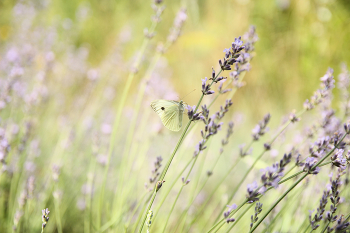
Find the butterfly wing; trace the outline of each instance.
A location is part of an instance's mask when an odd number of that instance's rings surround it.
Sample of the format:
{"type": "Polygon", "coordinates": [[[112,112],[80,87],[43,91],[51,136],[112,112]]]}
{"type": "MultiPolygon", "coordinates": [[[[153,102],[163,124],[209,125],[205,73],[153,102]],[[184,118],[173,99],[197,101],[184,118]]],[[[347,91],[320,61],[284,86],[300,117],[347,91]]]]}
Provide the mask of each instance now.
{"type": "Polygon", "coordinates": [[[158,114],[161,119],[162,122],[165,127],[172,131],[178,131],[181,129],[182,125],[182,115],[184,110],[182,103],[180,104],[179,102],[167,100],[156,100],[151,102],[151,106],[154,111],[158,114]]]}

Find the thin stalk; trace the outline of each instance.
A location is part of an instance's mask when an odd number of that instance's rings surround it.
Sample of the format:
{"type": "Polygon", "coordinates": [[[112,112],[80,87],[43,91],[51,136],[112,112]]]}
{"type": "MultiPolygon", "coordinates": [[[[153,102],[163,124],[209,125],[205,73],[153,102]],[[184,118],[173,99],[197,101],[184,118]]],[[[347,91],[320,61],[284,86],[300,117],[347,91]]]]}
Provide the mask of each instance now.
{"type": "Polygon", "coordinates": [[[308,174],[309,173],[305,173],[302,177],[299,178],[297,182],[296,182],[281,196],[267,212],[262,218],[261,217],[257,224],[255,224],[251,230],[250,231],[250,232],[254,232],[255,230],[260,224],[267,216],[277,205],[286,195],[302,181],[308,174]]]}
{"type": "MultiPolygon", "coordinates": [[[[217,100],[220,95],[222,95],[222,93],[218,93],[211,102],[208,106],[209,109],[216,100],[217,100]]],[[[238,89],[239,88],[235,88],[235,89],[231,91],[228,99],[232,99],[234,94],[235,94],[238,89]]],[[[233,79],[230,79],[226,85],[221,89],[223,90],[227,89],[233,81],[233,79]]],[[[240,74],[244,74],[242,76],[241,82],[242,81],[244,77],[246,72],[245,71],[240,74]]]]}
{"type": "MultiPolygon", "coordinates": [[[[150,209],[150,204],[145,214],[145,218],[144,218],[140,227],[139,232],[140,233],[142,232],[142,230],[144,223],[145,222],[147,217],[147,213],[148,213],[150,209]]],[[[154,188],[153,194],[149,203],[152,203],[152,205],[154,201],[156,196],[157,190],[156,185],[154,188]]]]}
{"type": "MultiPolygon", "coordinates": [[[[324,233],[327,229],[330,223],[331,223],[329,220],[326,225],[322,231],[321,233],[324,233]]],[[[333,214],[330,216],[333,217],[333,214]]]]}
{"type": "MultiPolygon", "coordinates": [[[[262,153],[256,158],[254,162],[243,176],[240,181],[238,185],[237,185],[229,198],[227,203],[226,204],[221,210],[219,213],[220,213],[215,220],[216,223],[220,217],[221,213],[224,211],[225,207],[228,203],[232,201],[233,198],[237,192],[240,187],[246,179],[246,178],[253,169],[257,163],[262,157],[265,154],[266,150],[265,148],[262,153]]],[[[284,130],[288,127],[291,122],[292,121],[288,121],[282,126],[280,130],[274,137],[270,142],[269,145],[272,145],[278,137],[280,135],[281,135],[284,130]]],[[[296,115],[298,116],[302,115],[305,111],[306,110],[302,110],[301,112],[296,115]]]]}
{"type": "MultiPolygon", "coordinates": [[[[295,205],[295,201],[296,203],[295,197],[297,197],[302,193],[303,189],[301,188],[299,188],[298,192],[295,192],[291,197],[288,202],[286,202],[284,206],[281,209],[273,218],[269,223],[269,224],[266,229],[265,227],[265,232],[273,232],[273,226],[276,221],[276,220],[281,219],[280,217],[287,208],[287,206],[289,210],[291,206],[292,205],[297,206],[299,205],[295,205]]],[[[291,215],[294,216],[296,215],[291,215]]],[[[280,230],[279,232],[281,232],[280,230]]],[[[300,202],[300,199],[299,200],[300,202]]],[[[283,224],[282,225],[283,227],[283,224]]]]}
{"type": "MultiPolygon", "coordinates": [[[[55,214],[57,216],[55,216],[57,227],[57,229],[58,233],[62,233],[62,227],[60,211],[59,198],[58,193],[57,193],[55,195],[54,193],[54,198],[55,214]]],[[[59,185],[55,184],[55,189],[56,193],[58,191],[58,187],[57,186],[59,185]]]]}
{"type": "Polygon", "coordinates": [[[134,210],[130,216],[129,219],[125,225],[125,229],[127,230],[133,217],[136,213],[139,208],[143,202],[143,200],[146,196],[148,193],[149,192],[145,192],[142,196],[136,207],[135,206],[134,210]]]}
{"type": "MultiPolygon", "coordinates": [[[[238,160],[237,163],[234,163],[218,184],[215,187],[212,191],[211,193],[206,200],[201,206],[200,210],[198,211],[196,215],[193,219],[190,224],[190,226],[195,222],[196,222],[198,218],[201,214],[205,208],[206,206],[213,196],[218,189],[225,180],[235,167],[237,165],[239,161],[238,160]]],[[[239,157],[239,159],[240,161],[241,157],[239,157]]]]}
{"type": "MultiPolygon", "coordinates": [[[[161,56],[161,52],[158,52],[156,56],[153,59],[150,66],[147,71],[144,80],[142,80],[142,84],[137,94],[135,107],[135,111],[131,120],[130,126],[129,127],[125,145],[123,152],[123,156],[122,157],[123,159],[121,163],[120,168],[123,168],[128,161],[130,148],[132,144],[133,139],[137,121],[144,97],[144,94],[152,73],[161,56]]],[[[125,172],[120,172],[121,177],[120,180],[122,183],[124,180],[124,176],[125,172]]]]}
{"type": "MultiPolygon", "coordinates": [[[[194,219],[192,220],[190,225],[192,225],[197,219],[205,208],[207,204],[211,199],[213,195],[214,195],[217,190],[225,180],[227,177],[232,171],[240,161],[242,158],[240,155],[237,160],[236,160],[228,171],[217,185],[212,191],[208,198],[206,199],[205,203],[201,205],[201,208],[197,213],[194,219]]],[[[250,149],[252,145],[255,141],[253,139],[248,145],[244,151],[243,153],[245,153],[250,149]]]]}
{"type": "Polygon", "coordinates": [[[164,202],[172,189],[180,178],[182,174],[187,168],[190,164],[194,158],[193,156],[191,159],[192,160],[189,160],[185,167],[182,170],[174,180],[173,182],[168,189],[165,195],[163,195],[163,199],[161,201],[159,205],[159,208],[155,211],[154,212],[153,221],[155,220],[164,202]]]}
{"type": "MultiPolygon", "coordinates": [[[[208,232],[208,233],[212,232],[215,228],[219,226],[219,228],[215,231],[218,231],[223,225],[224,224],[220,224],[225,220],[223,218],[223,220],[215,224],[208,232]]],[[[240,205],[229,215],[233,215],[241,209],[246,203],[246,201],[244,202],[242,202],[241,205],[240,205]]]]}
{"type": "MultiPolygon", "coordinates": [[[[135,71],[129,73],[126,84],[125,84],[121,98],[118,106],[116,115],[114,121],[112,132],[110,139],[109,147],[108,151],[107,160],[104,172],[99,199],[99,204],[97,212],[97,218],[96,227],[99,229],[101,225],[101,220],[105,187],[106,185],[107,177],[110,164],[111,156],[113,152],[116,142],[116,138],[122,114],[126,101],[130,88],[136,73],[135,71]]],[[[143,41],[140,49],[135,61],[133,65],[133,69],[138,70],[141,62],[141,59],[146,49],[151,38],[145,37],[143,41]]],[[[158,19],[152,22],[153,23],[149,31],[151,35],[153,34],[158,23],[158,19]]]]}
{"type": "MultiPolygon", "coordinates": [[[[182,218],[187,215],[189,209],[192,205],[197,196],[199,195],[205,186],[209,178],[209,176],[205,176],[205,180],[202,185],[198,191],[196,196],[194,195],[196,190],[196,186],[193,190],[193,192],[190,199],[189,203],[187,207],[183,212],[181,218],[182,218]]],[[[221,153],[217,158],[214,163],[210,171],[213,171],[217,164],[223,153],[221,153]]],[[[203,209],[203,205],[201,205],[201,212],[203,209]]],[[[234,167],[237,162],[235,162],[233,167],[234,167]]],[[[198,173],[198,176],[200,176],[200,173],[198,173]]],[[[198,178],[198,182],[199,184],[199,179],[198,178]]],[[[227,177],[228,173],[227,175],[224,177],[227,177]]],[[[198,184],[196,185],[197,187],[198,185],[198,184]]],[[[203,162],[204,164],[204,159],[203,162]]],[[[182,232],[184,231],[183,229],[182,232]]]]}
{"type": "MultiPolygon", "coordinates": [[[[228,171],[221,180],[212,191],[208,198],[206,199],[205,203],[201,205],[201,208],[197,213],[194,219],[192,220],[190,225],[191,225],[195,222],[205,208],[208,203],[217,190],[225,180],[227,177],[241,160],[244,157],[239,156],[237,160],[236,160],[228,171]]],[[[253,139],[248,145],[246,148],[243,153],[245,154],[251,147],[255,141],[253,139]]],[[[220,215],[219,216],[220,218],[220,215]]]]}
{"type": "MultiPolygon", "coordinates": [[[[185,185],[186,184],[183,184],[180,189],[171,208],[171,210],[170,210],[166,221],[164,225],[163,232],[164,233],[166,229],[167,225],[168,222],[173,210],[180,195],[185,185]]],[[[190,174],[193,169],[194,166],[198,158],[198,155],[197,155],[194,160],[190,169],[188,172],[188,173],[185,179],[184,180],[185,183],[187,181],[190,174]]]]}
{"type": "MultiPolygon", "coordinates": [[[[173,152],[164,169],[160,177],[160,181],[164,180],[166,174],[174,157],[176,153],[183,141],[187,131],[190,126],[192,122],[191,119],[187,124],[176,146],[173,152]]],[[[154,192],[152,198],[144,215],[143,222],[142,220],[139,232],[140,233],[141,233],[145,222],[147,217],[147,213],[148,213],[152,205],[155,198],[157,192],[154,192]]],[[[204,93],[203,92],[198,102],[194,111],[194,115],[196,113],[203,99],[204,95],[204,93]]],[[[213,85],[214,81],[219,76],[222,71],[221,69],[211,83],[209,87],[209,88],[213,85]]]]}
{"type": "MultiPolygon", "coordinates": [[[[91,223],[92,211],[91,205],[92,199],[92,193],[90,192],[85,195],[85,199],[86,207],[84,215],[84,233],[90,233],[91,226],[90,223],[91,223]]],[[[93,187],[93,181],[95,174],[95,168],[96,162],[92,155],[91,157],[90,160],[89,170],[87,174],[87,183],[89,187],[93,187]]]]}
{"type": "Polygon", "coordinates": [[[350,212],[346,217],[344,221],[345,221],[345,222],[349,220],[350,216],[350,212]]]}
{"type": "MultiPolygon", "coordinates": [[[[274,204],[264,215],[262,218],[260,218],[259,222],[256,224],[254,226],[250,232],[254,232],[255,230],[262,222],[267,216],[277,205],[285,196],[301,182],[309,173],[306,173],[287,190],[274,204]]],[[[344,134],[344,135],[336,146],[325,156],[317,163],[312,168],[312,170],[319,166],[319,165],[323,163],[323,161],[329,157],[334,151],[337,147],[343,140],[347,134],[344,134]]]]}
{"type": "MultiPolygon", "coordinates": [[[[137,219],[131,232],[134,232],[135,233],[137,229],[138,224],[140,221],[142,217],[142,213],[145,211],[146,207],[147,201],[142,205],[142,210],[141,210],[139,215],[137,219]]],[[[146,199],[148,200],[152,197],[150,196],[150,197],[146,199]]]]}
{"type": "Polygon", "coordinates": [[[226,232],[226,233],[230,232],[233,227],[237,224],[248,211],[248,210],[254,206],[255,205],[249,205],[242,213],[233,223],[230,227],[226,232]]]}
{"type": "MultiPolygon", "coordinates": [[[[304,231],[304,233],[306,233],[310,227],[311,226],[309,223],[307,227],[304,231]]],[[[297,232],[302,232],[300,231],[301,229],[301,228],[304,224],[299,228],[299,231],[297,232]]],[[[304,222],[308,221],[307,220],[306,218],[304,222]]]]}
{"type": "MultiPolygon", "coordinates": [[[[306,172],[302,171],[300,171],[296,173],[278,182],[279,185],[284,183],[291,179],[292,179],[299,175],[306,172]]],[[[265,193],[272,189],[273,189],[273,187],[269,187],[265,192],[265,193]]],[[[236,213],[234,212],[232,213],[231,213],[229,217],[231,217],[236,213]]],[[[249,199],[245,199],[243,203],[246,203],[248,200],[249,199]]],[[[223,223],[224,219],[223,219],[218,223],[223,223]]],[[[256,189],[257,190],[258,190],[263,186],[261,186],[256,189]]],[[[318,166],[322,166],[326,164],[321,164],[318,166]]],[[[263,195],[261,195],[257,198],[259,198],[263,195]]]]}
{"type": "MultiPolygon", "coordinates": [[[[118,180],[117,184],[119,184],[116,188],[114,197],[113,202],[118,198],[118,202],[115,209],[118,210],[122,208],[122,204],[125,203],[125,199],[128,195],[123,195],[125,191],[125,188],[122,189],[121,193],[117,191],[124,186],[124,178],[127,173],[129,173],[122,168],[128,168],[132,167],[128,165],[129,160],[130,161],[134,162],[134,159],[131,159],[131,156],[129,156],[132,143],[136,126],[137,121],[141,107],[144,97],[145,89],[146,91],[147,84],[154,69],[160,57],[160,53],[159,52],[153,60],[152,64],[149,68],[145,77],[147,77],[143,81],[141,87],[138,92],[137,96],[135,112],[133,115],[129,128],[125,145],[122,156],[122,160],[119,167],[119,171],[118,180]]],[[[117,218],[120,216],[116,216],[117,218]]],[[[131,173],[131,168],[130,171],[131,173]]]]}
{"type": "MultiPolygon", "coordinates": [[[[189,200],[193,199],[197,188],[200,181],[201,173],[202,175],[203,170],[207,155],[208,155],[212,140],[211,141],[209,137],[209,141],[207,141],[207,148],[206,150],[201,157],[201,163],[200,163],[198,171],[196,171],[196,179],[193,179],[193,183],[192,181],[191,184],[194,184],[192,188],[189,200]]],[[[218,159],[213,163],[215,164],[218,160],[218,159]]],[[[220,158],[220,155],[217,157],[220,158]]]]}

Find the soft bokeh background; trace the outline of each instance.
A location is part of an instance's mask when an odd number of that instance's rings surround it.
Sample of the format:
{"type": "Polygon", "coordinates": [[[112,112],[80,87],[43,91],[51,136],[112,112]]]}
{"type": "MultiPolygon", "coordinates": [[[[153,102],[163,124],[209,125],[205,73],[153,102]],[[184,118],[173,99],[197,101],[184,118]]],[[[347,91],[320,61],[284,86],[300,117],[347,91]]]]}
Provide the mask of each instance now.
{"type": "MultiPolygon", "coordinates": [[[[222,49],[228,47],[234,38],[246,31],[249,25],[256,25],[260,40],[256,47],[257,59],[252,64],[253,68],[246,80],[249,87],[242,90],[235,101],[236,109],[255,108],[255,112],[260,114],[269,111],[285,112],[298,107],[301,102],[311,94],[327,67],[332,67],[338,72],[340,63],[349,60],[349,21],[350,3],[346,0],[327,0],[297,1],[283,0],[255,1],[249,0],[201,1],[189,0],[180,2],[176,1],[165,1],[166,9],[153,42],[161,41],[165,39],[173,19],[181,4],[187,6],[188,19],[180,39],[166,54],[166,61],[169,67],[168,74],[160,74],[169,77],[179,95],[183,96],[198,86],[198,79],[208,76],[211,68],[222,55],[222,49]],[[267,100],[262,103],[256,104],[256,99],[267,100]]],[[[88,61],[97,66],[108,54],[113,47],[123,43],[120,55],[123,60],[130,61],[137,51],[143,39],[143,29],[149,26],[148,21],[152,12],[149,1],[120,1],[106,0],[102,1],[33,1],[37,8],[36,22],[47,26],[54,25],[58,27],[59,40],[70,40],[74,46],[89,46],[88,61]]],[[[13,32],[11,23],[13,19],[12,9],[17,1],[3,0],[0,4],[0,37],[2,44],[10,39],[13,32]]],[[[186,100],[196,99],[196,94],[191,94],[186,100]]],[[[137,90],[136,80],[133,91],[137,90]]],[[[123,88],[120,84],[117,88],[123,88]]]]}
{"type": "MultiPolygon", "coordinates": [[[[151,27],[152,1],[139,0],[63,1],[24,1],[0,0],[0,61],[21,61],[21,70],[3,67],[0,75],[5,78],[16,72],[24,84],[15,87],[25,101],[24,105],[14,97],[10,109],[3,110],[0,116],[18,127],[24,132],[25,120],[31,120],[35,130],[28,157],[22,161],[21,156],[11,155],[11,170],[28,174],[34,173],[37,178],[37,197],[41,202],[28,210],[39,215],[32,223],[27,216],[28,226],[40,228],[40,210],[48,203],[54,213],[52,192],[61,197],[61,213],[55,213],[50,221],[56,222],[55,216],[61,215],[65,232],[82,232],[84,215],[81,211],[90,207],[84,200],[86,193],[96,193],[97,198],[104,170],[103,166],[94,165],[95,160],[90,158],[92,154],[97,154],[97,163],[105,164],[113,122],[130,69],[144,39],[144,29],[151,27]],[[52,164],[57,164],[62,168],[58,188],[50,183],[52,164]],[[96,186],[93,191],[89,190],[90,172],[94,170],[96,186]],[[27,161],[37,165],[32,169],[27,161]],[[33,152],[38,146],[41,152],[33,152]]],[[[255,56],[251,63],[251,70],[245,74],[244,81],[247,85],[238,90],[233,99],[233,106],[227,121],[233,119],[235,123],[235,138],[224,160],[219,163],[218,177],[229,167],[228,161],[233,161],[231,156],[237,152],[240,144],[249,142],[252,128],[269,111],[272,116],[271,127],[273,132],[293,109],[300,110],[304,101],[319,87],[319,81],[329,67],[335,68],[335,76],[339,75],[341,62],[350,63],[350,2],[346,0],[265,0],[185,0],[181,1],[164,1],[165,9],[155,33],[142,59],[139,71],[135,76],[123,113],[106,189],[106,200],[120,194],[120,187],[115,182],[118,178],[119,167],[131,118],[135,112],[134,106],[136,96],[142,85],[142,81],[160,42],[164,44],[177,12],[186,6],[187,18],[180,37],[160,59],[151,77],[138,120],[133,146],[130,150],[135,163],[125,178],[133,195],[127,200],[134,206],[133,200],[138,199],[152,167],[156,156],[161,155],[166,162],[180,135],[164,129],[158,117],[149,107],[149,101],[160,98],[177,99],[186,96],[184,101],[195,106],[201,93],[200,88],[202,78],[210,77],[212,67],[219,70],[218,61],[224,55],[223,50],[230,47],[234,38],[244,34],[251,25],[255,25],[259,39],[255,47],[255,56]]],[[[196,132],[194,140],[188,139],[179,156],[174,160],[175,168],[181,167],[192,154],[200,132],[196,132]]],[[[210,166],[219,148],[216,144],[225,136],[225,131],[213,142],[206,164],[210,166]]],[[[291,144],[299,142],[297,132],[286,136],[291,141],[277,148],[281,155],[291,144]]],[[[220,188],[218,198],[226,199],[225,193],[238,181],[234,178],[220,188]]],[[[10,201],[14,205],[9,216],[14,216],[21,185],[10,201]]],[[[268,161],[262,161],[255,172],[277,160],[275,151],[268,161]]],[[[106,204],[103,223],[110,219],[112,208],[106,204]]],[[[285,216],[285,230],[289,227],[295,216],[285,216]]],[[[19,184],[25,183],[26,175],[14,175],[19,184]]],[[[253,161],[248,157],[246,164],[238,168],[238,175],[253,161]]],[[[169,171],[169,183],[176,173],[175,169],[169,171]]],[[[308,213],[306,208],[299,216],[303,221],[308,213]]],[[[153,229],[162,229],[162,223],[158,220],[153,229]]],[[[215,108],[222,104],[226,97],[220,97],[215,108]]],[[[54,223],[49,222],[50,231],[57,230],[54,223]]],[[[98,197],[91,207],[98,210],[98,197]]],[[[238,198],[245,196],[244,186],[238,198]]],[[[166,205],[162,213],[167,213],[170,207],[166,205]]],[[[318,191],[323,189],[327,180],[323,182],[318,191]]],[[[340,97],[335,89],[335,100],[340,97]]],[[[271,199],[265,202],[267,206],[272,203],[271,199]]],[[[14,219],[7,219],[10,226],[14,219]]],[[[316,209],[317,199],[312,203],[316,209]]],[[[170,226],[176,226],[176,222],[171,222],[170,226]]],[[[170,203],[176,194],[174,190],[170,203]]],[[[209,103],[210,97],[203,101],[209,103]]],[[[253,176],[247,182],[252,183],[253,176]]]]}

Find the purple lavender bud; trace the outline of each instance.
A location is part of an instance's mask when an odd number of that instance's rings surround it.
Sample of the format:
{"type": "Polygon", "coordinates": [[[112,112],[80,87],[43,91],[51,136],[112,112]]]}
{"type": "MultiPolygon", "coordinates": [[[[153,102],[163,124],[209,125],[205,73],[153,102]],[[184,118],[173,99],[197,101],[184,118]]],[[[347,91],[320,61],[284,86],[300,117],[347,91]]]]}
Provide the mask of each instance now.
{"type": "Polygon", "coordinates": [[[344,125],[344,129],[346,133],[346,134],[350,134],[350,123],[345,123],[344,125]]]}
{"type": "Polygon", "coordinates": [[[219,77],[214,81],[217,82],[218,82],[222,80],[227,79],[222,76],[220,77],[219,77]]]}
{"type": "Polygon", "coordinates": [[[207,77],[204,78],[206,79],[202,79],[202,91],[205,91],[206,87],[207,77]]]}
{"type": "Polygon", "coordinates": [[[271,145],[267,143],[264,143],[264,147],[266,151],[267,151],[271,149],[271,145]]]}

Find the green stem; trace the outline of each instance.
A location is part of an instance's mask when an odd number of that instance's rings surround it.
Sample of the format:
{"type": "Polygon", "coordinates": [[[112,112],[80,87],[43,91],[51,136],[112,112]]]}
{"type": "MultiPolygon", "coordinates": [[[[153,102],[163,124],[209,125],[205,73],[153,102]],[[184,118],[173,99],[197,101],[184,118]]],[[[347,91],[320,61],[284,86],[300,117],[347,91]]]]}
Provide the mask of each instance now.
{"type": "Polygon", "coordinates": [[[293,184],[282,196],[278,199],[262,218],[261,217],[257,224],[256,223],[250,231],[250,233],[255,231],[255,230],[260,224],[267,216],[277,205],[286,195],[302,181],[308,174],[309,173],[307,173],[300,177],[298,181],[293,184]]]}
{"type": "Polygon", "coordinates": [[[347,222],[348,221],[350,217],[350,212],[345,219],[344,222],[347,222]]]}
{"type": "MultiPolygon", "coordinates": [[[[197,219],[205,208],[207,204],[211,199],[213,195],[214,195],[217,190],[225,180],[227,177],[232,171],[240,161],[242,158],[240,155],[237,160],[236,160],[228,171],[217,185],[212,191],[208,198],[206,199],[205,203],[201,205],[201,208],[198,212],[193,220],[192,220],[190,225],[192,225],[197,219]]],[[[252,145],[255,141],[253,139],[248,145],[244,151],[243,154],[244,154],[250,149],[252,145]]],[[[216,219],[215,223],[217,221],[216,219]]],[[[220,218],[220,215],[219,216],[220,218]]]]}
{"type": "Polygon", "coordinates": [[[163,195],[163,199],[161,201],[159,205],[159,207],[154,213],[153,221],[155,221],[155,220],[160,209],[170,192],[180,178],[182,174],[187,168],[190,164],[191,162],[194,158],[193,156],[186,165],[174,180],[173,182],[168,189],[165,195],[163,195]]]}
{"type": "MultiPolygon", "coordinates": [[[[208,233],[212,232],[215,228],[219,226],[219,228],[215,231],[217,231],[224,225],[222,224],[225,220],[226,219],[222,219],[222,220],[215,224],[208,232],[208,233]]],[[[241,204],[241,205],[236,208],[230,215],[231,217],[231,215],[233,216],[237,211],[238,213],[238,210],[242,208],[246,203],[246,201],[242,203],[241,204]]]]}
{"type": "MultiPolygon", "coordinates": [[[[122,189],[121,193],[118,191],[124,184],[125,175],[128,173],[125,168],[129,168],[132,167],[128,165],[129,161],[134,161],[134,156],[130,156],[130,149],[132,145],[135,130],[137,121],[143,100],[145,91],[149,80],[154,69],[159,59],[161,54],[158,53],[153,60],[152,64],[149,68],[140,88],[137,95],[135,113],[134,113],[129,127],[126,141],[124,149],[122,155],[122,160],[119,167],[118,185],[116,189],[114,197],[113,202],[118,198],[118,203],[114,206],[116,212],[121,209],[123,204],[125,203],[125,199],[128,195],[123,195],[126,189],[122,189]]],[[[120,215],[115,214],[115,218],[118,219],[120,215]]]]}
{"type": "Polygon", "coordinates": [[[237,224],[248,211],[250,208],[254,206],[255,205],[249,205],[242,213],[233,223],[230,227],[226,232],[226,233],[230,232],[233,227],[237,224]]]}
{"type": "MultiPolygon", "coordinates": [[[[230,203],[240,187],[246,179],[246,178],[255,166],[265,153],[266,151],[266,149],[264,149],[262,153],[256,158],[254,162],[243,176],[240,181],[238,185],[235,188],[233,192],[229,198],[228,201],[225,206],[229,203],[230,203]]],[[[282,133],[288,126],[291,122],[292,121],[288,121],[282,126],[280,130],[274,137],[270,142],[269,145],[272,145],[278,137],[278,136],[282,134],[282,133]]],[[[221,213],[224,211],[225,207],[223,207],[219,213],[220,213],[215,220],[216,223],[220,217],[221,213]]],[[[305,111],[306,110],[302,110],[301,112],[297,114],[298,116],[302,115],[305,111]]]]}
{"type": "MultiPolygon", "coordinates": [[[[165,232],[166,227],[173,210],[180,195],[185,185],[186,184],[183,184],[180,189],[177,195],[173,204],[169,213],[166,221],[164,225],[163,232],[165,232]]],[[[188,173],[185,179],[184,180],[185,183],[187,181],[190,174],[193,169],[194,166],[198,158],[198,155],[197,155],[194,160],[190,169],[188,172],[188,173]]]]}
{"type": "Polygon", "coordinates": [[[57,229],[58,233],[62,233],[62,226],[61,222],[60,209],[58,192],[58,188],[57,184],[55,184],[55,188],[56,194],[54,194],[54,198],[55,214],[57,216],[55,216],[57,227],[57,229]]]}
{"type": "MultiPolygon", "coordinates": [[[[239,162],[238,160],[236,163],[234,163],[228,171],[221,180],[212,191],[211,193],[206,200],[201,206],[200,210],[198,211],[196,215],[191,222],[190,226],[191,225],[195,222],[196,222],[198,217],[200,216],[202,212],[205,208],[206,206],[213,196],[218,189],[228,176],[239,162]]],[[[241,158],[242,157],[239,157],[239,161],[241,158]]]]}
{"type": "MultiPolygon", "coordinates": [[[[100,194],[99,199],[99,205],[97,215],[97,221],[96,225],[99,230],[101,225],[101,221],[103,204],[104,194],[107,178],[112,152],[113,154],[114,147],[116,143],[116,138],[121,118],[126,101],[130,88],[136,73],[135,71],[129,73],[126,84],[125,84],[120,102],[119,103],[117,111],[115,118],[109,145],[107,160],[104,172],[100,194]]],[[[150,40],[150,37],[145,37],[142,44],[136,59],[134,63],[132,68],[136,70],[139,68],[141,60],[150,40]]],[[[153,23],[149,31],[152,35],[158,23],[156,19],[153,23]]]]}
{"type": "MultiPolygon", "coordinates": [[[[304,232],[305,233],[306,233],[311,225],[309,223],[307,227],[304,232]]],[[[306,221],[307,220],[303,221],[306,222],[306,221]]],[[[300,232],[299,230],[298,232],[300,232]]],[[[301,228],[300,229],[301,231],[301,228]]]]}
{"type": "MultiPolygon", "coordinates": [[[[86,207],[84,215],[84,233],[90,233],[92,212],[91,204],[92,200],[92,194],[91,192],[86,194],[85,199],[86,207]]],[[[87,183],[89,187],[93,187],[93,181],[95,174],[95,168],[96,162],[94,157],[92,156],[91,155],[90,161],[89,170],[87,174],[87,183]]]]}
{"type": "MultiPolygon", "coordinates": [[[[326,225],[322,231],[321,233],[324,233],[328,227],[330,223],[330,221],[328,221],[326,225]]],[[[333,213],[332,216],[333,218],[333,213]]]]}
{"type": "MultiPolygon", "coordinates": [[[[262,222],[267,216],[277,205],[285,196],[301,182],[309,173],[306,173],[287,190],[274,204],[264,215],[252,229],[250,232],[254,232],[255,230],[262,222]]],[[[332,154],[337,147],[343,140],[347,134],[344,134],[344,135],[336,146],[325,156],[317,163],[310,169],[313,170],[317,167],[326,159],[332,154]]]]}
{"type": "MultiPolygon", "coordinates": [[[[174,157],[176,153],[183,141],[187,131],[192,122],[191,119],[187,124],[182,134],[181,135],[179,140],[173,152],[164,169],[160,177],[160,181],[164,180],[166,174],[174,157]]],[[[139,233],[141,233],[145,222],[147,217],[147,213],[148,213],[152,205],[156,195],[156,192],[153,193],[152,198],[144,215],[144,217],[140,227],[139,233]]],[[[204,95],[204,93],[203,92],[199,100],[193,113],[195,114],[197,111],[203,99],[204,95]]],[[[222,71],[221,69],[209,86],[209,89],[213,84],[215,79],[219,76],[222,71]]]]}

